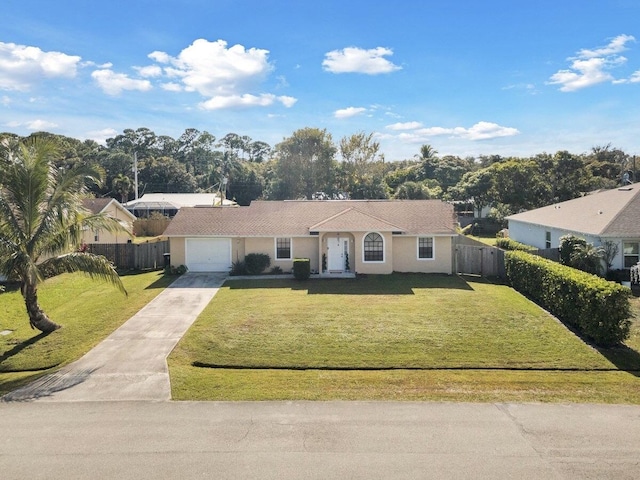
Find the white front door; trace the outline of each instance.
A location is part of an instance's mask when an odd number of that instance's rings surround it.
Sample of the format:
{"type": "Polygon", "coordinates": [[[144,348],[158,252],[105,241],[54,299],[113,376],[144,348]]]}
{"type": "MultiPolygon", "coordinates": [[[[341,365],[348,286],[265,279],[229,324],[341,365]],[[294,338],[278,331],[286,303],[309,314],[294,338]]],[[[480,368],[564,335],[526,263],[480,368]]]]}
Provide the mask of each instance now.
{"type": "Polygon", "coordinates": [[[337,271],[341,272],[345,270],[345,266],[346,256],[348,252],[348,238],[330,237],[327,240],[327,267],[329,271],[337,271]]]}

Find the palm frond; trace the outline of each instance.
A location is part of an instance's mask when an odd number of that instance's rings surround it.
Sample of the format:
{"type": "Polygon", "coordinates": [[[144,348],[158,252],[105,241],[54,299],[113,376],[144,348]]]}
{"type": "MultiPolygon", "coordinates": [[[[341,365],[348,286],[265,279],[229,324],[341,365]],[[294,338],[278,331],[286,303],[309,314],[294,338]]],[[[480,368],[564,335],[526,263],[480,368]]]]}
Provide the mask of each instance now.
{"type": "Polygon", "coordinates": [[[126,295],[127,293],[121,280],[112,263],[103,256],[86,253],[73,252],[48,259],[39,265],[39,269],[49,275],[55,275],[63,273],[83,272],[88,275],[91,279],[109,282],[119,290],[126,295]]]}

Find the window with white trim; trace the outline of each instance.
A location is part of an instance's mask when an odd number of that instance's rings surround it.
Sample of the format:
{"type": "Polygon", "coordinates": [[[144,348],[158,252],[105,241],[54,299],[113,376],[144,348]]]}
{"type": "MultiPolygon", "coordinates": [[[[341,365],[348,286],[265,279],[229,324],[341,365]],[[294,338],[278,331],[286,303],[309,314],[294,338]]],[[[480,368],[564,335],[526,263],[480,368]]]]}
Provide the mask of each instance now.
{"type": "Polygon", "coordinates": [[[383,238],[380,234],[376,233],[368,233],[364,238],[364,246],[363,250],[364,254],[364,262],[384,262],[384,242],[383,238]]]}
{"type": "Polygon", "coordinates": [[[640,250],[638,242],[623,242],[624,268],[629,268],[637,264],[640,260],[640,250]]]}
{"type": "Polygon", "coordinates": [[[291,238],[285,237],[276,238],[276,260],[287,260],[291,259],[291,238]]]}
{"type": "Polygon", "coordinates": [[[551,233],[550,231],[546,231],[545,234],[545,249],[550,249],[551,247],[551,233]]]}
{"type": "Polygon", "coordinates": [[[434,259],[434,241],[433,237],[418,237],[418,259],[434,259]]]}

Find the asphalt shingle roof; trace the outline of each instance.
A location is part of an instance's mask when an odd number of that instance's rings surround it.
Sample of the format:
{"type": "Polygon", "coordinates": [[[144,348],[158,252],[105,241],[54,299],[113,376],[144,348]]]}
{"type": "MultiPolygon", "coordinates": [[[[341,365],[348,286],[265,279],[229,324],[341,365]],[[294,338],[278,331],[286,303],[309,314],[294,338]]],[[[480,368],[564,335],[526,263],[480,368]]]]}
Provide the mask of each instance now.
{"type": "Polygon", "coordinates": [[[94,214],[98,214],[114,199],[107,197],[101,198],[89,198],[83,199],[83,206],[94,214]]]}
{"type": "Polygon", "coordinates": [[[314,231],[399,231],[405,234],[431,234],[454,235],[456,231],[456,223],[452,206],[438,200],[402,200],[386,201],[364,200],[330,201],[254,201],[249,207],[206,207],[182,208],[169,225],[164,235],[169,236],[305,236],[314,231]]]}
{"type": "Polygon", "coordinates": [[[605,237],[640,237],[640,184],[635,184],[630,186],[607,190],[510,216],[506,219],[538,225],[605,237]]]}

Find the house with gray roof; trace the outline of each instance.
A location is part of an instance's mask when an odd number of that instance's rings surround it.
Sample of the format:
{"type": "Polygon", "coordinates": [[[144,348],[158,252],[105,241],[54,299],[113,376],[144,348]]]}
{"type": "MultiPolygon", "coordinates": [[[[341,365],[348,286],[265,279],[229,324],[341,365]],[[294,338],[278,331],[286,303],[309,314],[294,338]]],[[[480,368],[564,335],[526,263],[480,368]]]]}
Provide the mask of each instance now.
{"type": "Polygon", "coordinates": [[[640,260],[640,198],[640,184],[633,184],[623,187],[602,191],[507,217],[510,238],[519,242],[541,248],[558,248],[560,236],[571,234],[583,238],[597,247],[608,241],[616,243],[620,250],[613,264],[614,269],[630,268],[640,260]]]}
{"type": "Polygon", "coordinates": [[[331,273],[354,272],[366,274],[386,274],[395,272],[453,273],[454,240],[457,236],[453,206],[438,200],[333,200],[303,201],[255,201],[245,207],[205,207],[181,208],[163,234],[170,240],[171,262],[173,266],[185,265],[191,271],[229,271],[233,262],[242,261],[248,253],[261,253],[269,255],[272,266],[279,266],[284,271],[291,271],[294,258],[310,258],[312,271],[331,273]]]}

